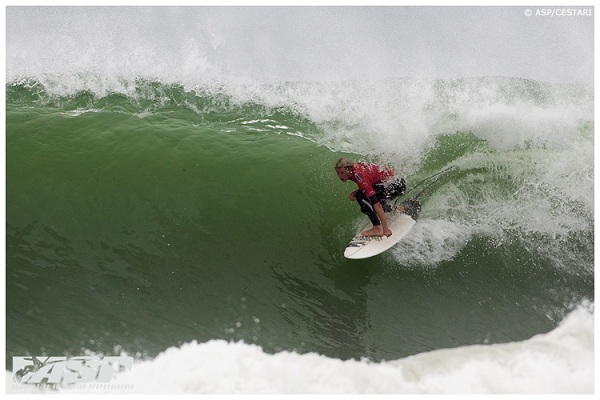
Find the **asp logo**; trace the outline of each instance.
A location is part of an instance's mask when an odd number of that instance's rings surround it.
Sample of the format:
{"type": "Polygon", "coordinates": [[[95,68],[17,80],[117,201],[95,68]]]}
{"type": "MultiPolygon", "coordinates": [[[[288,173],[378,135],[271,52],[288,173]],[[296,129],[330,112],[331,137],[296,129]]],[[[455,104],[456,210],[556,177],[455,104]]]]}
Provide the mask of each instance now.
{"type": "Polygon", "coordinates": [[[133,358],[125,356],[109,356],[105,357],[89,356],[84,356],[68,358],[64,357],[32,356],[28,357],[13,357],[13,366],[14,380],[22,384],[77,384],[88,383],[93,381],[100,382],[109,382],[114,374],[126,370],[130,370],[133,364],[133,358]]]}

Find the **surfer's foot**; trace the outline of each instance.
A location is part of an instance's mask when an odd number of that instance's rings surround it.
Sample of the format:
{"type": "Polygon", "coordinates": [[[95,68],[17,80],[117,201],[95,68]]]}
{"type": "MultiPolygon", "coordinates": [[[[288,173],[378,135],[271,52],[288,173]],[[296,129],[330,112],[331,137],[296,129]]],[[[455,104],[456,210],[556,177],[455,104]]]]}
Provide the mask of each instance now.
{"type": "Polygon", "coordinates": [[[403,213],[405,212],[405,208],[404,205],[401,205],[396,207],[396,212],[399,213],[403,213]]]}
{"type": "Polygon", "coordinates": [[[361,233],[362,236],[370,237],[371,236],[383,236],[384,232],[382,226],[376,226],[374,227],[361,233]]]}
{"type": "Polygon", "coordinates": [[[376,236],[380,237],[384,236],[388,237],[392,235],[392,231],[388,229],[384,230],[382,226],[380,225],[381,226],[376,226],[369,230],[362,232],[361,235],[367,237],[376,236]]]}

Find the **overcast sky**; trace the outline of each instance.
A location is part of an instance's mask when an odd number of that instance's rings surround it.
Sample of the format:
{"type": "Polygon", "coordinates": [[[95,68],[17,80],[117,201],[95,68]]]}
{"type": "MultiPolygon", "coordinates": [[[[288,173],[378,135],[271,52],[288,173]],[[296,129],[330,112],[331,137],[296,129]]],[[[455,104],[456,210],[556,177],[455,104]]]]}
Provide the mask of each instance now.
{"type": "MultiPolygon", "coordinates": [[[[498,75],[531,78],[556,82],[575,81],[593,82],[593,17],[588,15],[560,16],[535,15],[542,7],[534,6],[488,7],[166,7],[8,7],[6,12],[7,38],[7,76],[107,67],[129,73],[201,73],[208,70],[217,71],[227,79],[248,79],[256,81],[358,79],[406,76],[453,77],[498,75]]],[[[581,11],[592,12],[591,7],[572,7],[581,11]]]]}

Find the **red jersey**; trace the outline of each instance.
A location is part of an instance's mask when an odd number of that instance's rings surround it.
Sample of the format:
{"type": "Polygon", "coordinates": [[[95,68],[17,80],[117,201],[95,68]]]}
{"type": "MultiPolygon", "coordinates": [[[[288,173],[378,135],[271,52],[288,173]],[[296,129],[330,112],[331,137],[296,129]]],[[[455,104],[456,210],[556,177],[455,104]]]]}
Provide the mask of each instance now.
{"type": "Polygon", "coordinates": [[[363,191],[366,197],[368,198],[376,194],[375,190],[373,189],[373,185],[381,182],[393,176],[395,172],[391,169],[386,167],[380,167],[371,163],[354,163],[353,168],[353,174],[350,179],[358,185],[359,189],[363,191]]]}

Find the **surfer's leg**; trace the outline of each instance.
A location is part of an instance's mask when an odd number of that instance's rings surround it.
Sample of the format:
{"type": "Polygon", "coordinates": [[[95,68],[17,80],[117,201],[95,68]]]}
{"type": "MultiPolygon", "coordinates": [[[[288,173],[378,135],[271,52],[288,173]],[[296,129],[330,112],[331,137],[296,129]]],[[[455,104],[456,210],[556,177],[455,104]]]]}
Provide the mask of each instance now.
{"type": "Polygon", "coordinates": [[[368,216],[374,226],[378,226],[382,224],[381,223],[371,203],[360,190],[356,194],[356,200],[358,203],[362,212],[368,216]]]}

